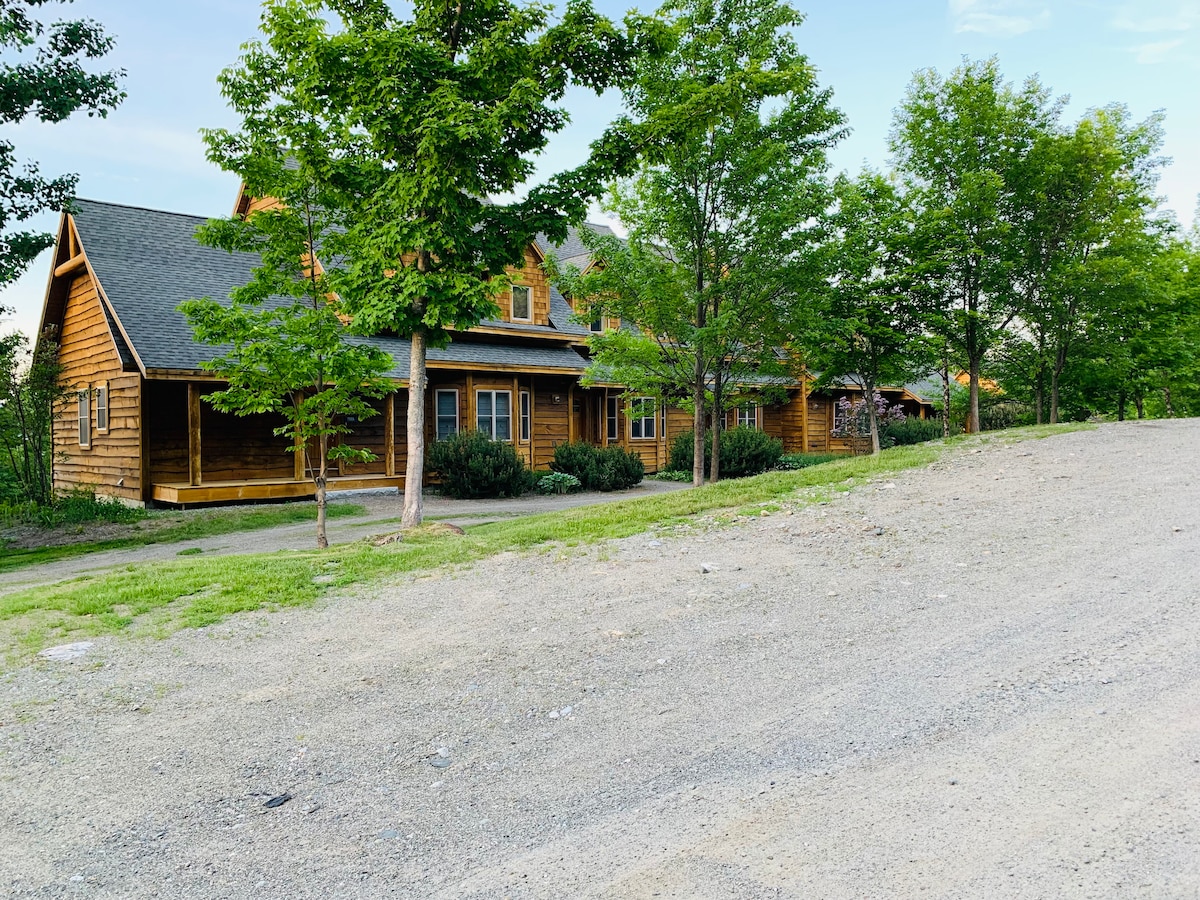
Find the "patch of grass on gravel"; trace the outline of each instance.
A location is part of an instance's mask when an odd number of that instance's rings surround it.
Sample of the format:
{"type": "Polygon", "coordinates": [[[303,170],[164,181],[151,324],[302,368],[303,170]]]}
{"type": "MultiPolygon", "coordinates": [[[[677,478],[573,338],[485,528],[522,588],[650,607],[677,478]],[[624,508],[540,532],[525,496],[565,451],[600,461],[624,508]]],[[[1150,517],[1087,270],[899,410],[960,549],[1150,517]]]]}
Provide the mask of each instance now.
{"type": "MultiPolygon", "coordinates": [[[[290,551],[252,556],[188,557],[169,562],[130,566],[120,571],[0,596],[0,650],[34,652],[47,644],[126,630],[140,622],[161,636],[177,629],[209,625],[237,612],[309,605],[329,591],[400,574],[468,563],[503,552],[553,546],[574,546],[630,536],[649,529],[682,523],[702,513],[769,509],[781,500],[812,502],[875,478],[934,462],[947,448],[942,442],[893,448],[875,457],[846,458],[796,471],[781,471],[653,496],[524,517],[469,528],[465,535],[448,534],[445,528],[434,523],[406,533],[402,541],[380,546],[364,541],[321,551],[290,551]]],[[[1044,436],[1045,428],[1006,433],[1005,440],[1044,436]]],[[[998,434],[972,439],[991,443],[998,434]]],[[[1049,433],[1072,430],[1065,426],[1049,433]]]]}
{"type": "MultiPolygon", "coordinates": [[[[7,571],[106,550],[124,549],[158,543],[173,543],[226,534],[315,521],[317,508],[312,503],[298,504],[294,503],[276,506],[236,507],[198,511],[155,513],[133,526],[134,530],[126,536],[99,541],[85,541],[57,546],[30,548],[5,548],[0,558],[0,571],[7,571]]],[[[366,514],[366,508],[356,504],[332,503],[327,507],[327,516],[332,519],[366,514]]]]}

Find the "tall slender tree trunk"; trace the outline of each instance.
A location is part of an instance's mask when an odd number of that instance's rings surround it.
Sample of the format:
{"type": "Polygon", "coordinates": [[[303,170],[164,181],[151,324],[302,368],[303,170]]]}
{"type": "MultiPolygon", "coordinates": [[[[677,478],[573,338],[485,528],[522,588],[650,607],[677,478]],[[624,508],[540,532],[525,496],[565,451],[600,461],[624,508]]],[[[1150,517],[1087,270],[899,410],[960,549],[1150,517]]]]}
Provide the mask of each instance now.
{"type": "Polygon", "coordinates": [[[1126,415],[1126,410],[1127,398],[1125,389],[1121,388],[1118,393],[1118,421],[1125,421],[1126,415]]]}
{"type": "Polygon", "coordinates": [[[713,403],[712,454],[709,478],[712,483],[718,482],[720,475],[720,447],[722,427],[724,423],[723,394],[723,386],[721,376],[719,372],[714,378],[713,391],[713,403]]]}
{"type": "Polygon", "coordinates": [[[704,483],[705,473],[705,413],[704,360],[701,352],[697,351],[695,362],[693,393],[694,414],[693,418],[694,452],[692,477],[694,486],[700,486],[704,483]]]}
{"type": "Polygon", "coordinates": [[[1138,420],[1144,419],[1145,415],[1144,402],[1144,397],[1140,391],[1134,395],[1134,401],[1138,420]]]}
{"type": "Polygon", "coordinates": [[[977,433],[981,430],[979,406],[980,400],[980,373],[981,359],[971,357],[969,371],[969,410],[966,431],[972,434],[977,433]]]}
{"type": "Polygon", "coordinates": [[[951,399],[949,350],[947,345],[944,349],[943,365],[940,372],[942,381],[943,395],[943,410],[942,414],[943,426],[943,437],[948,438],[950,434],[951,399]]]}
{"type": "Polygon", "coordinates": [[[878,418],[875,400],[875,391],[874,382],[869,379],[864,379],[864,388],[867,404],[870,442],[872,455],[880,453],[881,449],[878,418]]]}
{"type": "Polygon", "coordinates": [[[402,528],[420,525],[423,519],[423,485],[425,442],[425,400],[427,384],[426,364],[427,348],[427,336],[422,328],[413,333],[411,340],[407,420],[407,453],[404,492],[404,500],[401,523],[402,528]]]}
{"type": "Polygon", "coordinates": [[[315,479],[317,514],[317,549],[328,549],[328,543],[326,527],[327,513],[328,437],[324,432],[324,426],[319,438],[319,460],[318,471],[315,479]]]}
{"type": "Polygon", "coordinates": [[[1169,385],[1165,385],[1163,390],[1165,413],[1168,418],[1174,417],[1173,405],[1172,402],[1171,389],[1169,385]]]}

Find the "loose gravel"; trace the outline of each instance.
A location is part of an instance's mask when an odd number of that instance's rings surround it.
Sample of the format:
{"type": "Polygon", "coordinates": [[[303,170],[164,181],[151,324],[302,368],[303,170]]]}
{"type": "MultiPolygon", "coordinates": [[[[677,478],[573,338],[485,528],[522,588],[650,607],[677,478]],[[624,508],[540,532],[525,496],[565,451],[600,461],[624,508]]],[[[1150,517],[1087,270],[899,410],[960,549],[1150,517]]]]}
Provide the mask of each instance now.
{"type": "Polygon", "coordinates": [[[731,524],[709,519],[591,548],[498,556],[469,568],[405,578],[306,610],[247,615],[159,641],[107,637],[69,660],[34,660],[0,677],[0,890],[14,897],[343,898],[1198,897],[1200,879],[1200,421],[1125,423],[1016,445],[998,439],[817,506],[793,506],[731,524]]]}

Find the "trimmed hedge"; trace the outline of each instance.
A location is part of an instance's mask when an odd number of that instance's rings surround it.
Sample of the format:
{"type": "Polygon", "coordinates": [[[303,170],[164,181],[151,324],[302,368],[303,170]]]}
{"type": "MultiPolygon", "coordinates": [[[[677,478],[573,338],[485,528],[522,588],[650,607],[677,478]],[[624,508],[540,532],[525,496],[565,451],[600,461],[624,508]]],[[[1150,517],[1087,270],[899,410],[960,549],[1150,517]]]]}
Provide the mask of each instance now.
{"type": "Polygon", "coordinates": [[[466,430],[434,443],[429,449],[428,462],[430,470],[440,476],[442,489],[445,494],[460,499],[470,499],[521,496],[533,487],[534,477],[511,443],[493,440],[484,432],[466,430]]]}
{"type": "Polygon", "coordinates": [[[551,471],[572,475],[581,481],[584,490],[605,492],[627,489],[640,483],[644,475],[644,466],[639,457],[618,447],[599,448],[585,442],[556,445],[553,460],[550,465],[551,471]]]}
{"type": "MultiPolygon", "coordinates": [[[[775,468],[783,454],[782,442],[756,429],[740,427],[722,431],[720,445],[720,477],[736,478],[756,475],[775,468]]],[[[694,442],[693,431],[676,436],[671,449],[670,468],[676,471],[692,471],[694,456],[694,442]]],[[[705,472],[711,469],[712,436],[710,431],[705,433],[705,472]]]]}

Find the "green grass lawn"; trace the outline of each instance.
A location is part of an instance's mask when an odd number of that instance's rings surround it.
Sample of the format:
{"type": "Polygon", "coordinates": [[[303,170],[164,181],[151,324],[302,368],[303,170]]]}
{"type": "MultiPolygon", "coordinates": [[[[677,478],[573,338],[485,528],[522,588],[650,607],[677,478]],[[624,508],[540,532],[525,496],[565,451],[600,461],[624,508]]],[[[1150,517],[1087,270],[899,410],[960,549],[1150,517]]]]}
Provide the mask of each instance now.
{"type": "MultiPolygon", "coordinates": [[[[465,535],[450,534],[434,524],[407,534],[403,541],[378,547],[363,541],[326,550],[220,557],[185,557],[169,563],[131,565],[114,572],[0,596],[0,651],[21,656],[53,643],[129,630],[164,635],[180,628],[205,626],[242,611],[309,605],[329,591],[400,574],[471,562],[505,551],[580,545],[637,534],[655,527],[679,524],[701,514],[754,514],[781,501],[812,502],[875,478],[931,463],[963,439],[891,449],[875,457],[848,458],[795,471],[777,472],[654,496],[525,517],[468,528],[465,535]]],[[[1025,429],[964,439],[971,442],[1012,441],[1046,436],[1084,427],[1067,425],[1025,429]]]]}
{"type": "MultiPolygon", "coordinates": [[[[315,524],[316,510],[314,503],[292,504],[278,506],[232,507],[182,513],[178,512],[155,513],[131,526],[131,533],[121,537],[98,541],[89,541],[37,548],[2,548],[0,555],[0,572],[17,569],[106,550],[124,549],[158,543],[181,542],[219,535],[310,522],[315,524]]],[[[366,514],[366,509],[360,505],[332,502],[327,508],[327,516],[332,519],[366,514]]]]}

